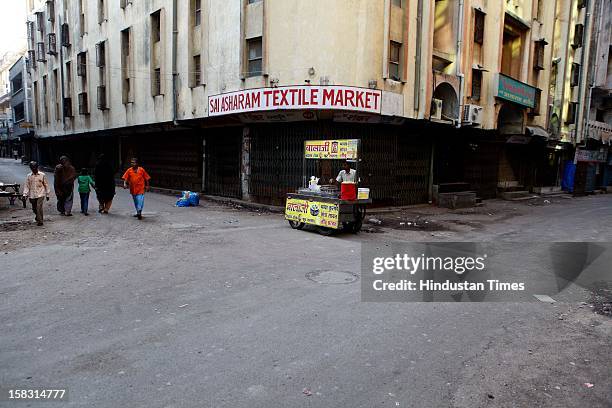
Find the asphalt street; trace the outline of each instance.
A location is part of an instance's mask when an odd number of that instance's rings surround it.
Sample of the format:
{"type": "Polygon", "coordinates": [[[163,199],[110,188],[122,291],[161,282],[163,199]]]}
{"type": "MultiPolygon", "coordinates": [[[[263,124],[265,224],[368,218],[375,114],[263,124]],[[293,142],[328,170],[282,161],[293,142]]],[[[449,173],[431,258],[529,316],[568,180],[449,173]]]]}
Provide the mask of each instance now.
{"type": "MultiPolygon", "coordinates": [[[[197,208],[176,208],[172,195],[147,194],[143,221],[135,220],[129,193],[119,189],[110,215],[81,216],[76,202],[75,217],[59,217],[53,199],[45,205],[46,226],[36,228],[30,211],[0,203],[0,387],[37,388],[54,386],[69,389],[69,401],[44,403],[0,401],[0,407],[303,407],[603,407],[612,406],[612,321],[592,311],[589,291],[572,287],[574,298],[551,304],[535,301],[495,303],[362,303],[359,276],[361,244],[387,245],[394,241],[514,241],[528,247],[530,242],[567,241],[612,241],[612,194],[561,201],[543,207],[486,202],[484,212],[427,215],[432,220],[464,220],[454,228],[419,231],[380,227],[376,232],[325,237],[313,232],[292,230],[280,215],[204,202],[197,208]]],[[[0,158],[0,182],[21,182],[29,169],[13,161],[0,158]]],[[[97,208],[92,194],[90,208],[97,208]]]]}

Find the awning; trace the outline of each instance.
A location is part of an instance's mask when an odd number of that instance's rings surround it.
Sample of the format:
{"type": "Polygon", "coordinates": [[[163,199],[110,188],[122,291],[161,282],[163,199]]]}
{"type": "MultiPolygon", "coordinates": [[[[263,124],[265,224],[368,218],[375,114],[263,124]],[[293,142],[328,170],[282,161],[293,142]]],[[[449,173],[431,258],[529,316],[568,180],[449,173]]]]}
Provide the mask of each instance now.
{"type": "Polygon", "coordinates": [[[482,66],[482,65],[474,63],[472,67],[473,70],[476,70],[484,72],[490,72],[482,66]]]}
{"type": "Polygon", "coordinates": [[[527,135],[532,136],[536,136],[541,137],[547,139],[549,139],[550,135],[549,134],[544,128],[537,126],[526,126],[526,131],[527,135]]]}

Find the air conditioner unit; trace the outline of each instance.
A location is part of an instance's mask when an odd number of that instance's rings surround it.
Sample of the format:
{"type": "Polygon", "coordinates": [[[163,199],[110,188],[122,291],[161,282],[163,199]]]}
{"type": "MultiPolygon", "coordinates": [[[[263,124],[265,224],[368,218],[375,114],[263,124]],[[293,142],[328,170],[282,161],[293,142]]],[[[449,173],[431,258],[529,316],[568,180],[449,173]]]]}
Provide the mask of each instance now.
{"type": "Polygon", "coordinates": [[[432,119],[441,120],[442,118],[442,113],[443,101],[440,99],[433,98],[432,100],[431,107],[430,118],[432,119]]]}
{"type": "Polygon", "coordinates": [[[477,105],[467,104],[464,107],[463,113],[462,124],[467,125],[480,125],[482,121],[482,117],[483,107],[477,105]]]}

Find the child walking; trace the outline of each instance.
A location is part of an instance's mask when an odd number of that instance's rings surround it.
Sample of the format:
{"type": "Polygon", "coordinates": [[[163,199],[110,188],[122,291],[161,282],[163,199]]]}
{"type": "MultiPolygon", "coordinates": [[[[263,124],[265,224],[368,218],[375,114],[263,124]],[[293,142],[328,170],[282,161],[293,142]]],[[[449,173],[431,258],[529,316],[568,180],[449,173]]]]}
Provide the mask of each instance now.
{"type": "Polygon", "coordinates": [[[95,189],[95,185],[93,179],[88,174],[87,169],[83,168],[77,180],[78,182],[78,191],[80,196],[81,208],[81,213],[88,217],[88,209],[90,190],[91,192],[90,186],[95,189]]]}

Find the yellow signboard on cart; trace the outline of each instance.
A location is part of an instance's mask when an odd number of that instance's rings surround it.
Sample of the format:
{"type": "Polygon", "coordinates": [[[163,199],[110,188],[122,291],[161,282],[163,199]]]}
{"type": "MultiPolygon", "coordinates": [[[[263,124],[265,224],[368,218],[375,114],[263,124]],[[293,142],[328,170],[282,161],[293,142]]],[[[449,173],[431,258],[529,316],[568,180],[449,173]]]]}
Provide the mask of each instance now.
{"type": "Polygon", "coordinates": [[[286,204],[285,217],[288,221],[292,221],[335,229],[339,229],[339,206],[335,203],[311,200],[288,198],[286,204]]]}
{"type": "Polygon", "coordinates": [[[319,140],[305,141],[305,148],[304,150],[306,159],[332,159],[357,160],[359,139],[345,139],[343,140],[319,140]]]}

